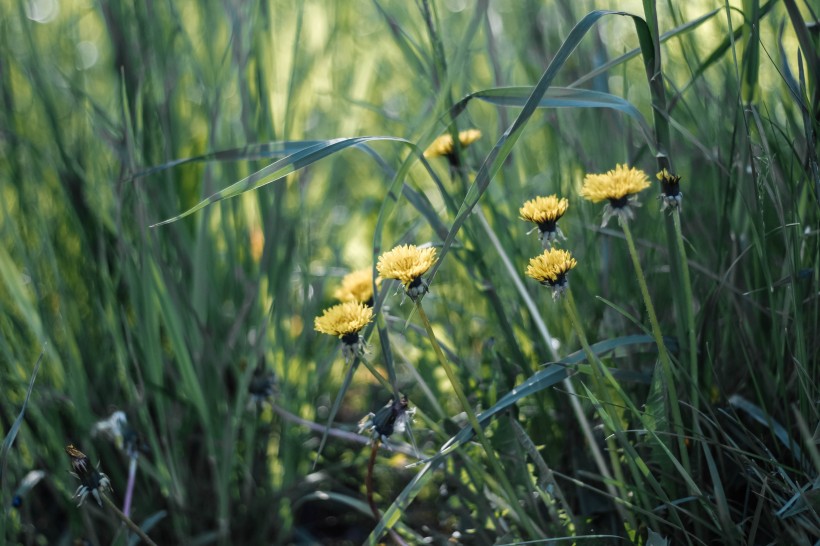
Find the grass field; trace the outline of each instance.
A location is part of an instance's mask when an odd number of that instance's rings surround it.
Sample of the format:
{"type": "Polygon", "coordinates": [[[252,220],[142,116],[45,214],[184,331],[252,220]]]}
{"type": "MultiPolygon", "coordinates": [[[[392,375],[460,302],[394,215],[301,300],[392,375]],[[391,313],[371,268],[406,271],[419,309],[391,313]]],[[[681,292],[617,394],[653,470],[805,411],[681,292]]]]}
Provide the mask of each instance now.
{"type": "Polygon", "coordinates": [[[820,543],[820,60],[818,4],[793,0],[654,2],[447,0],[329,2],[0,0],[0,455],[0,544],[476,544],[811,545],[820,543]],[[354,319],[332,315],[345,274],[360,270],[366,280],[354,319]],[[524,221],[547,206],[524,203],[553,194],[569,206],[546,220],[524,221]],[[543,254],[557,215],[561,233],[543,254]]]}

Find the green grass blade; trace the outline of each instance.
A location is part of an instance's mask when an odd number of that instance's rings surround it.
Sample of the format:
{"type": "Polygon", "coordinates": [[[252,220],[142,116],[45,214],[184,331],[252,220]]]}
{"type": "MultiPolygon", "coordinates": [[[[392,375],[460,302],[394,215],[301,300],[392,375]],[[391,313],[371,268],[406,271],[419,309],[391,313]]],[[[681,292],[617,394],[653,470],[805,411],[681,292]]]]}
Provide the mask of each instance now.
{"type": "MultiPolygon", "coordinates": [[[[26,408],[33,390],[35,382],[46,348],[47,342],[46,342],[33,368],[28,388],[23,402],[18,415],[6,435],[0,448],[0,497],[5,502],[6,497],[5,492],[6,474],[8,459],[8,455],[21,426],[25,415],[26,408]]],[[[5,538],[5,534],[0,534],[0,538],[5,538]]],[[[5,525],[5,515],[4,518],[4,527],[5,525]]]]}
{"type": "Polygon", "coordinates": [[[259,188],[283,178],[289,174],[299,170],[344,149],[367,142],[380,141],[400,142],[415,147],[413,143],[401,138],[381,136],[367,137],[343,138],[322,141],[318,144],[299,150],[216,193],[201,201],[197,205],[178,215],[150,226],[157,227],[175,222],[192,214],[212,204],[259,188]]]}
{"type": "MultiPolygon", "coordinates": [[[[561,87],[550,87],[538,104],[538,108],[606,108],[622,112],[632,118],[638,125],[646,141],[647,145],[652,146],[654,139],[651,129],[643,115],[628,101],[620,97],[607,93],[592,90],[561,87]]],[[[460,109],[464,108],[467,102],[474,98],[499,106],[514,107],[524,107],[534,88],[528,87],[508,87],[483,90],[472,93],[460,101],[455,108],[460,109]]]]}

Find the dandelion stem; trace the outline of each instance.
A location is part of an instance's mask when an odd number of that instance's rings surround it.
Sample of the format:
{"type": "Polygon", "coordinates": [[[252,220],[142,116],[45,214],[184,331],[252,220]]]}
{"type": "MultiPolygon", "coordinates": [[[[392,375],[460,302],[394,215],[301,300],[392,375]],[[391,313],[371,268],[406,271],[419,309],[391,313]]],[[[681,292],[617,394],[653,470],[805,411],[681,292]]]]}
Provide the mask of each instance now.
{"type": "MultiPolygon", "coordinates": [[[[609,407],[613,406],[608,386],[604,382],[606,375],[603,369],[603,365],[591,349],[582,326],[574,300],[571,287],[567,287],[565,294],[565,308],[578,337],[592,370],[592,377],[597,392],[601,394],[609,407]]],[[[624,487],[625,481],[617,449],[612,436],[607,435],[606,441],[611,464],[618,483],[621,488],[620,494],[612,483],[612,478],[607,469],[603,476],[608,479],[604,483],[612,498],[627,498],[628,493],[624,487]]],[[[618,503],[613,503],[623,520],[628,522],[634,528],[635,522],[633,517],[618,503]]],[[[599,413],[606,410],[602,408],[595,408],[599,413]]],[[[611,420],[617,424],[617,417],[611,420]]],[[[587,440],[594,442],[594,437],[587,440]]]]}
{"type": "Polygon", "coordinates": [[[373,473],[376,458],[378,450],[381,441],[377,438],[372,441],[372,447],[369,459],[365,481],[367,500],[374,517],[377,521],[381,518],[378,508],[376,506],[374,498],[373,473]]]}
{"type": "Polygon", "coordinates": [[[676,390],[676,385],[670,357],[664,343],[656,312],[649,293],[644,273],[639,258],[628,221],[624,220],[619,221],[622,228],[637,277],[644,302],[650,322],[652,333],[657,346],[663,374],[667,388],[675,432],[682,464],[687,473],[691,475],[690,463],[685,444],[685,435],[681,413],[676,390]]]}
{"type": "Polygon", "coordinates": [[[108,496],[103,494],[101,496],[107,505],[122,522],[142,540],[142,541],[151,546],[157,546],[155,542],[138,526],[116,506],[112,500],[108,496]]]}
{"type": "Polygon", "coordinates": [[[680,207],[675,207],[672,213],[678,250],[678,256],[681,262],[680,266],[686,307],[687,331],[690,365],[690,375],[691,385],[690,402],[693,408],[693,415],[696,420],[699,413],[699,368],[697,354],[697,347],[692,290],[687,258],[682,234],[680,214],[680,207]]]}
{"type": "Polygon", "coordinates": [[[134,454],[130,456],[128,478],[123,508],[123,512],[125,516],[130,517],[134,489],[138,455],[137,455],[135,450],[134,454]]]}
{"type": "MultiPolygon", "coordinates": [[[[374,517],[377,522],[381,519],[380,513],[375,503],[374,496],[373,477],[373,473],[376,457],[381,443],[379,439],[375,438],[372,443],[372,447],[365,479],[365,483],[367,499],[368,504],[374,517]]],[[[387,531],[396,544],[400,546],[407,546],[407,544],[395,530],[391,528],[387,531]]]]}
{"type": "Polygon", "coordinates": [[[393,390],[391,383],[374,367],[364,355],[359,357],[366,368],[370,371],[374,378],[378,380],[379,382],[386,390],[391,391],[393,390]]]}
{"type": "Polygon", "coordinates": [[[520,523],[526,527],[528,532],[534,536],[544,536],[543,532],[523,513],[519,505],[515,492],[504,471],[473,410],[463,391],[452,367],[443,353],[437,341],[430,322],[420,303],[416,302],[416,308],[423,323],[440,364],[444,370],[469,421],[487,455],[489,461],[501,485],[508,497],[509,506],[516,514],[520,523]]]}

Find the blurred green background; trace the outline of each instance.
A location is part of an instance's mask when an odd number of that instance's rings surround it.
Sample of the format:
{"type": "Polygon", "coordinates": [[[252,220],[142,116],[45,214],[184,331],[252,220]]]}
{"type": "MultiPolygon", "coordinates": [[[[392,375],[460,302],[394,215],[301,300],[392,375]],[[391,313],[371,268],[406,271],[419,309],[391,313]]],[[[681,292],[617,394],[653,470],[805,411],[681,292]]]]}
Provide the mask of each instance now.
{"type": "MultiPolygon", "coordinates": [[[[345,384],[347,370],[335,339],[313,332],[313,318],[331,304],[339,279],[397,243],[441,245],[457,218],[464,220],[423,305],[475,411],[487,410],[545,365],[580,350],[579,336],[559,303],[522,272],[541,246],[517,213],[523,201],[539,195],[560,193],[572,203],[561,225],[578,265],[570,280],[586,337],[614,349],[600,357],[614,371],[621,389],[592,382],[589,366],[573,368],[572,383],[546,383],[489,422],[487,434],[514,490],[505,488],[480,445],[469,442],[429,471],[431,478],[412,491],[404,488],[419,471],[409,449],[382,450],[373,469],[377,503],[383,512],[402,495],[400,535],[415,543],[511,544],[551,537],[574,537],[574,543],[811,544],[820,539],[819,324],[818,5],[791,1],[645,2],[450,0],[328,2],[0,0],[0,432],[6,441],[0,456],[0,542],[12,544],[125,544],[134,540],[110,513],[90,501],[76,509],[65,444],[74,443],[111,478],[116,505],[126,490],[129,458],[91,429],[115,410],[124,410],[141,446],[132,517],[159,544],[357,544],[381,538],[364,497],[369,451],[355,424],[394,396],[362,365],[345,384]],[[603,172],[625,162],[647,171],[653,182],[631,227],[675,367],[674,378],[662,376],[652,346],[623,344],[624,336],[649,334],[649,322],[623,235],[614,224],[600,229],[601,209],[576,195],[585,174],[603,172]],[[521,108],[552,61],[555,88],[587,89],[623,99],[617,107],[521,108]],[[682,178],[684,201],[680,216],[690,282],[682,280],[669,214],[659,211],[654,173],[668,163],[682,178]],[[252,180],[271,182],[166,225],[152,227],[277,161],[284,162],[252,180]],[[439,134],[477,127],[484,136],[452,157],[420,161],[419,153],[439,134]],[[623,9],[649,23],[611,14],[593,22],[566,59],[557,54],[575,25],[595,9],[623,9]],[[472,92],[512,86],[527,87],[512,99],[458,101],[472,92]],[[276,390],[263,404],[252,401],[249,385],[275,374],[276,390]],[[684,429],[674,428],[665,409],[671,387],[677,390],[684,429]],[[651,88],[645,64],[654,38],[662,42],[651,88]],[[329,139],[359,136],[392,137],[339,149],[329,139]],[[316,460],[323,426],[332,417],[334,431],[316,460]],[[34,488],[19,487],[32,469],[46,472],[34,488]],[[26,404],[34,364],[45,346],[42,364],[26,404]],[[605,480],[596,452],[614,474],[605,480]],[[310,145],[321,151],[293,163],[310,145]],[[458,213],[480,197],[474,214],[458,213]]],[[[467,422],[410,301],[384,284],[382,309],[368,359],[418,407],[412,431],[421,455],[430,456],[467,422]]]]}

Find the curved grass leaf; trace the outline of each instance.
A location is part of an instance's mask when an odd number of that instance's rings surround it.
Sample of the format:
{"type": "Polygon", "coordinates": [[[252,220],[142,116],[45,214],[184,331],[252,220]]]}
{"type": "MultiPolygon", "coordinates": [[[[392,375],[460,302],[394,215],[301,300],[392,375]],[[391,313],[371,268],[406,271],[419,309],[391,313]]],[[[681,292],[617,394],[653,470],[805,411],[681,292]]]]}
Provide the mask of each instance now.
{"type": "Polygon", "coordinates": [[[404,143],[412,147],[417,154],[421,156],[421,152],[414,143],[398,137],[380,136],[367,136],[361,137],[331,139],[300,149],[199,202],[197,205],[178,215],[150,226],[155,227],[171,223],[186,217],[212,204],[261,187],[281,179],[292,173],[342,150],[368,142],[379,141],[388,141],[404,143]]]}
{"type": "Polygon", "coordinates": [[[139,171],[123,180],[127,182],[186,164],[211,161],[245,161],[285,157],[302,150],[321,144],[324,141],[276,141],[249,145],[243,147],[217,151],[191,157],[177,159],[139,171]]]}
{"type": "MultiPolygon", "coordinates": [[[[19,414],[10,428],[0,447],[0,498],[5,499],[3,492],[5,488],[8,455],[24,419],[25,411],[30,398],[41,363],[46,350],[47,341],[43,346],[41,353],[36,362],[32,372],[28,388],[22,405],[19,414]]],[[[0,535],[1,538],[5,535],[0,535]]]]}
{"type": "MultiPolygon", "coordinates": [[[[619,56],[601,65],[573,82],[569,87],[573,88],[578,86],[585,82],[590,80],[633,58],[638,56],[641,52],[640,48],[636,48],[619,56]]],[[[659,41],[662,43],[670,39],[695,28],[721,12],[724,8],[720,7],[709,12],[661,35],[659,41]]]]}
{"type": "MultiPolygon", "coordinates": [[[[636,121],[648,145],[652,146],[654,139],[652,131],[643,115],[627,100],[612,94],[585,89],[579,89],[560,87],[554,87],[547,90],[544,96],[538,103],[538,108],[605,108],[617,110],[629,116],[636,121]]],[[[484,90],[472,93],[460,101],[454,108],[463,109],[468,101],[475,98],[498,106],[515,107],[523,107],[533,91],[533,87],[504,87],[484,90]]]]}
{"type": "Polygon", "coordinates": [[[775,436],[787,449],[791,451],[796,459],[802,463],[805,461],[804,456],[798,442],[791,438],[788,432],[780,423],[758,406],[754,404],[737,394],[730,396],[728,401],[729,405],[744,412],[760,424],[771,429],[775,436]]]}

